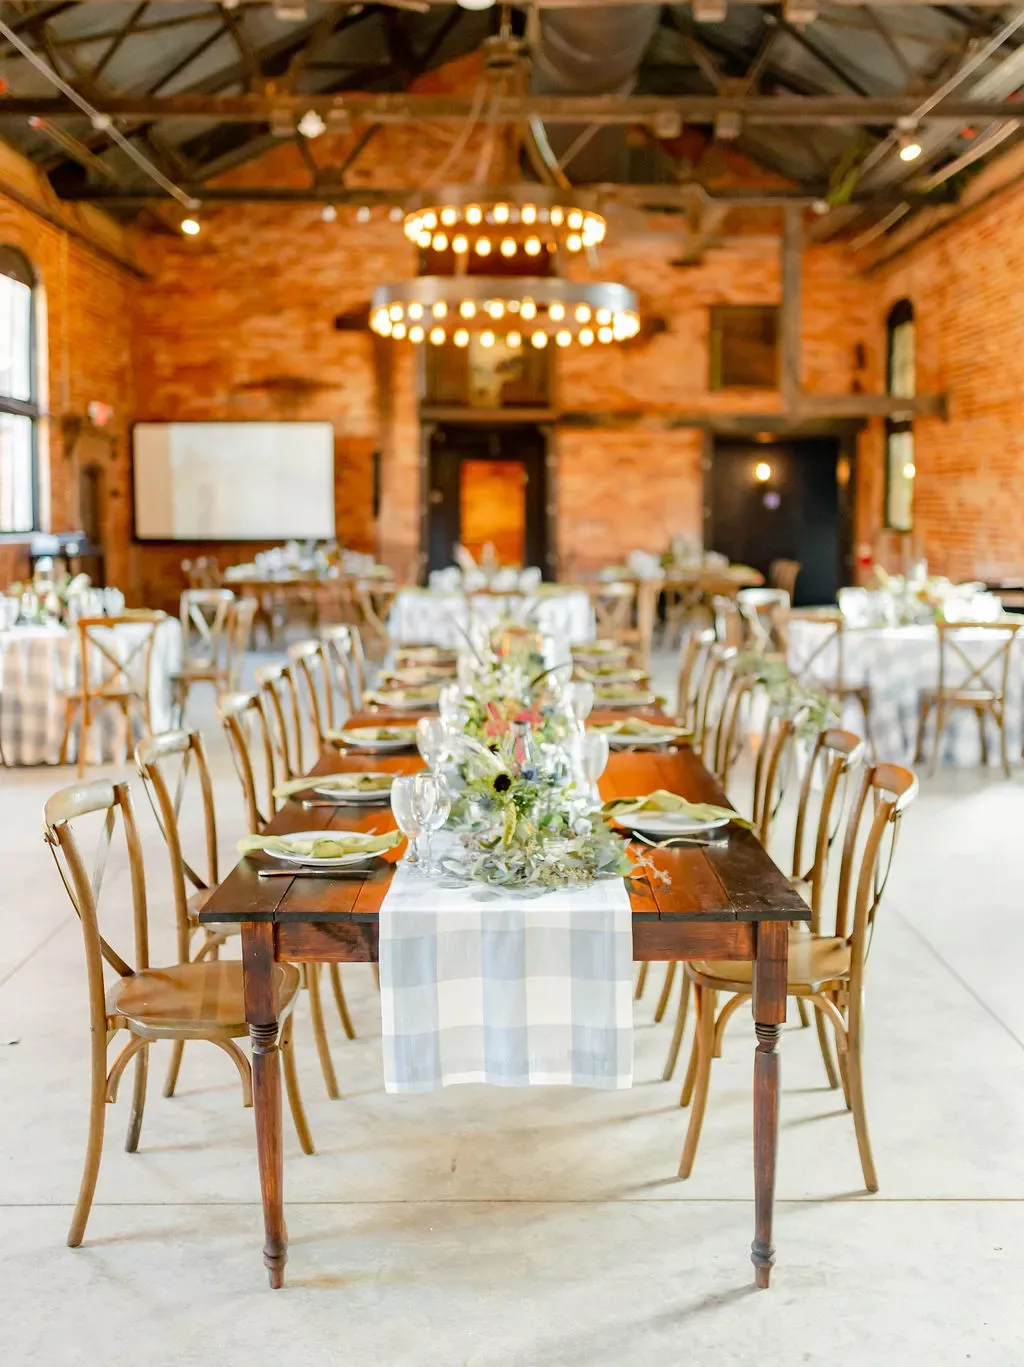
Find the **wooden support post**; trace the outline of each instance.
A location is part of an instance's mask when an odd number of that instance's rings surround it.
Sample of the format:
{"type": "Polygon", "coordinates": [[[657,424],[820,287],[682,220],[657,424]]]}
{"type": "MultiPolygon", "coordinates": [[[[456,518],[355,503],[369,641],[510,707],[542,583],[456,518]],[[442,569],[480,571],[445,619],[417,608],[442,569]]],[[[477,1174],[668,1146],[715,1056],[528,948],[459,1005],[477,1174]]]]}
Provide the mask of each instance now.
{"type": "Polygon", "coordinates": [[[780,317],[780,387],[783,411],[794,415],[799,407],[801,391],[800,369],[801,351],[801,308],[803,235],[802,212],[797,205],[787,205],[783,212],[782,259],[782,283],[780,317]]]}

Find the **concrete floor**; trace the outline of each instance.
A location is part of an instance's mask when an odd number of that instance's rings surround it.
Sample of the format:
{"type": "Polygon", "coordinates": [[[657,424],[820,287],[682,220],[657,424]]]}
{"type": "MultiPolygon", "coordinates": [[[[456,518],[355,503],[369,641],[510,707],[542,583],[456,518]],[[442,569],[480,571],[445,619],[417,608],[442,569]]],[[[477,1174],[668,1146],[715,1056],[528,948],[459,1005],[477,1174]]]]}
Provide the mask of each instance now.
{"type": "MultiPolygon", "coordinates": [[[[425,1097],[385,1098],[381,1085],[377,999],[368,969],[344,973],[359,1039],[346,1042],[336,1019],[329,1020],[343,1100],[326,1100],[303,1003],[296,1026],[301,1078],[318,1154],[304,1158],[286,1119],[286,1194],[291,1242],[287,1289],[273,1294],[266,1287],[251,1113],[241,1109],[233,1067],[211,1046],[188,1046],[176,1098],[159,1096],[167,1047],[156,1046],[140,1152],[122,1152],[130,1087],[109,1111],[104,1160],[85,1245],[74,1252],[63,1245],[84,1152],[88,1066],[81,935],[39,833],[42,800],[73,775],[38,770],[0,772],[0,855],[4,868],[0,976],[0,1362],[5,1367],[74,1367],[135,1361],[150,1366],[482,1364],[749,1364],[1024,1364],[1024,1148],[1024,998],[1019,989],[1024,937],[1016,882],[1024,817],[1024,778],[951,771],[927,781],[907,823],[869,966],[866,1082],[880,1193],[864,1194],[851,1119],[826,1085],[813,1033],[786,1028],[776,1231],[778,1261],[770,1293],[752,1291],[751,1030],[740,1012],[717,1062],[696,1171],[687,1183],[674,1178],[686,1124],[676,1084],[659,1081],[670,1027],[651,1020],[662,969],[656,968],[637,1014],[635,1088],[623,1093],[461,1088],[425,1097]]],[[[138,795],[150,880],[153,962],[172,953],[165,851],[140,789],[138,795]]],[[[237,785],[213,722],[209,698],[193,708],[213,750],[226,863],[243,825],[237,785]]],[[[125,945],[127,872],[119,857],[108,868],[108,938],[125,945]]]]}

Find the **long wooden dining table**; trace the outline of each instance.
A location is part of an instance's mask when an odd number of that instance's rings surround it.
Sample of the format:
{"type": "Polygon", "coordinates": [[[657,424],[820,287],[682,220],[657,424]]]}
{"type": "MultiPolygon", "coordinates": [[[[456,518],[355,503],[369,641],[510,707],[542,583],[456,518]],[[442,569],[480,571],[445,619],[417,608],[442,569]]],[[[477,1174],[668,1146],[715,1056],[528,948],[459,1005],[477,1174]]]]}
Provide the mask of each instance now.
{"type": "MultiPolygon", "coordinates": [[[[786,983],[789,922],[809,922],[811,911],[750,831],[733,825],[725,843],[644,851],[668,880],[642,874],[630,879],[634,961],[754,960],[752,1007],[755,1035],[753,1140],[755,1219],[751,1254],[757,1287],[767,1288],[775,1256],[772,1233],[778,1125],[779,1041],[786,1014],[786,983]]],[[[297,871],[293,877],[259,878],[259,868],[274,862],[262,854],[243,858],[207,901],[199,916],[201,924],[241,923],[245,1008],[253,1055],[253,1099],[265,1235],[263,1257],[272,1288],[282,1287],[288,1249],[283,1198],[282,1113],[279,1023],[273,985],[275,963],[374,963],[378,957],[378,915],[400,851],[392,851],[362,877],[310,878],[297,871]]],[[[635,796],[663,787],[695,801],[728,804],[722,788],[688,745],[664,751],[613,751],[600,785],[603,798],[635,796]]],[[[304,808],[300,800],[288,800],[268,825],[268,834],[317,829],[388,830],[396,827],[389,807],[360,808],[338,805],[304,808]]],[[[329,746],[325,748],[311,774],[357,771],[413,772],[423,767],[418,753],[367,753],[329,746]]],[[[411,718],[377,712],[353,715],[347,726],[405,724],[411,718]]],[[[591,720],[608,720],[622,713],[594,714],[591,720]]]]}

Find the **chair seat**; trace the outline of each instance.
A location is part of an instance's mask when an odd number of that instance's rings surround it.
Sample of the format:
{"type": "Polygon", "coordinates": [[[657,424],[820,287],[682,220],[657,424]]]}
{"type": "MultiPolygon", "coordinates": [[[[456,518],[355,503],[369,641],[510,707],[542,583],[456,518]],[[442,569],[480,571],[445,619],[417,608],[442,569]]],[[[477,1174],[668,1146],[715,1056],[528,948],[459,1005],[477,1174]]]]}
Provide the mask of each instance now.
{"type": "MultiPolygon", "coordinates": [[[[119,1017],[136,1029],[137,1033],[153,1037],[182,1034],[208,1037],[212,1033],[234,1038],[247,1035],[243,991],[242,965],[240,961],[215,960],[144,970],[114,983],[108,992],[106,1004],[108,1016],[119,1017]]],[[[300,988],[300,972],[294,965],[278,964],[275,968],[275,986],[279,1017],[289,1011],[300,988]]]]}
{"type": "Polygon", "coordinates": [[[931,688],[921,690],[921,699],[934,704],[940,697],[944,702],[967,705],[988,705],[1002,700],[1002,696],[998,691],[987,689],[946,689],[940,690],[931,688]]]}
{"type": "MultiPolygon", "coordinates": [[[[826,983],[847,978],[850,970],[850,945],[844,938],[815,936],[802,927],[792,927],[789,934],[787,992],[791,995],[808,995],[818,990],[826,983]]],[[[714,988],[728,991],[749,992],[752,984],[754,961],[692,961],[691,969],[714,988]]]]}

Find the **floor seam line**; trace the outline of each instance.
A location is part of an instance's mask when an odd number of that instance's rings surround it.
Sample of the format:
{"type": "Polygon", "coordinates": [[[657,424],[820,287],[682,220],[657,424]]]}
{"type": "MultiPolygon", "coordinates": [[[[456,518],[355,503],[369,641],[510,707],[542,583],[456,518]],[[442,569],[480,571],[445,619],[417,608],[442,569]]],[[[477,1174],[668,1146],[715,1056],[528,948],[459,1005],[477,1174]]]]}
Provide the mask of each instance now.
{"type": "Polygon", "coordinates": [[[66,915],[47,935],[0,979],[0,990],[43,949],[47,946],[50,942],[74,917],[74,911],[66,915]]]}

